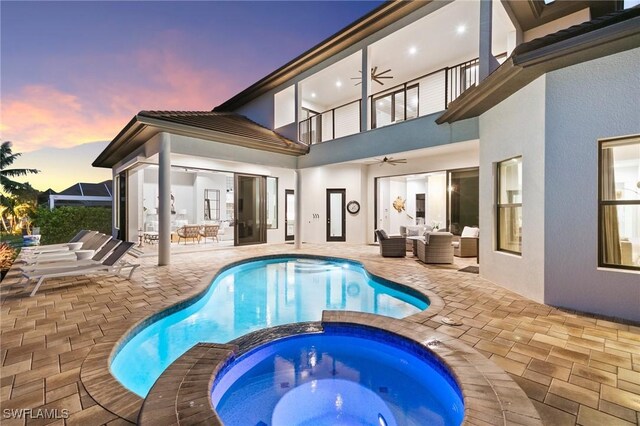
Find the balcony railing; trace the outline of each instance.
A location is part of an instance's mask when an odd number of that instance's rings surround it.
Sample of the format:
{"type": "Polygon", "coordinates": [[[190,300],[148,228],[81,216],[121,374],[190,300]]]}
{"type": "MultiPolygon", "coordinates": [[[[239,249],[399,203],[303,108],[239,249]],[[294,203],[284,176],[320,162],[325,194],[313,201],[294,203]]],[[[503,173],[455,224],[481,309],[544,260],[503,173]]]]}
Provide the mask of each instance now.
{"type": "Polygon", "coordinates": [[[299,122],[299,140],[307,144],[314,144],[361,132],[361,101],[358,99],[318,114],[317,114],[299,122]]]}
{"type": "MultiPolygon", "coordinates": [[[[372,129],[431,114],[447,108],[450,103],[461,95],[464,91],[477,84],[479,77],[479,58],[470,60],[450,67],[445,67],[384,90],[369,96],[369,100],[372,129]]],[[[348,103],[300,121],[299,126],[299,140],[310,145],[357,133],[361,131],[361,106],[359,99],[348,103]]],[[[506,58],[506,54],[498,55],[499,59],[506,58]]]]}

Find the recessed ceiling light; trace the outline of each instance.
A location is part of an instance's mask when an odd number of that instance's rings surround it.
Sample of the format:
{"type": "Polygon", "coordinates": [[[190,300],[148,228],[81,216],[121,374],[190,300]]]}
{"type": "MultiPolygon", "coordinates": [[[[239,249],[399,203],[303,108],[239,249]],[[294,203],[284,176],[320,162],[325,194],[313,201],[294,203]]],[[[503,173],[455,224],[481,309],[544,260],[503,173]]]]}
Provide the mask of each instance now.
{"type": "Polygon", "coordinates": [[[411,46],[408,51],[410,55],[415,55],[417,52],[417,48],[415,46],[411,46]]]}
{"type": "Polygon", "coordinates": [[[335,82],[336,86],[336,87],[340,87],[342,86],[342,82],[339,80],[335,82]]]}
{"type": "Polygon", "coordinates": [[[316,93],[314,92],[312,92],[311,95],[312,98],[315,98],[316,97],[316,93]]]}
{"type": "Polygon", "coordinates": [[[462,24],[457,26],[456,31],[459,34],[464,34],[466,31],[466,26],[462,24]]]}

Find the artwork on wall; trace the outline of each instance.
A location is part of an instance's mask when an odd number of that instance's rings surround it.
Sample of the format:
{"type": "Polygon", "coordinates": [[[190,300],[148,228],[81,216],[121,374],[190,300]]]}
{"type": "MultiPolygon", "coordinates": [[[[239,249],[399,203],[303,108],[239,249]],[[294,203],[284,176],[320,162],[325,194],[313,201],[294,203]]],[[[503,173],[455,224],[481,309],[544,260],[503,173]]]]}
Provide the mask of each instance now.
{"type": "Polygon", "coordinates": [[[394,201],[392,205],[397,212],[400,213],[405,210],[405,206],[406,200],[402,199],[401,195],[400,197],[399,195],[394,201]]]}

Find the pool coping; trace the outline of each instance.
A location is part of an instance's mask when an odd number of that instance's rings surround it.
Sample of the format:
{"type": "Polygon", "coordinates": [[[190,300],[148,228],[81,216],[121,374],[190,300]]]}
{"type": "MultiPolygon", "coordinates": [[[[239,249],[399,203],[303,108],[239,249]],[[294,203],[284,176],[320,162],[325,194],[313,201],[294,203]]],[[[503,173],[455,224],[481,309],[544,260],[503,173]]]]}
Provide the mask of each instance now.
{"type": "MultiPolygon", "coordinates": [[[[225,271],[233,267],[247,262],[287,257],[335,260],[343,260],[360,264],[370,276],[382,281],[396,289],[405,291],[416,297],[425,297],[430,301],[427,309],[399,320],[408,326],[414,323],[422,323],[437,315],[445,307],[444,300],[435,293],[424,286],[413,284],[390,278],[372,273],[366,265],[371,261],[354,259],[349,257],[327,256],[297,253],[280,253],[261,256],[250,256],[229,262],[202,279],[199,285],[185,292],[184,297],[178,301],[160,307],[154,312],[145,311],[133,313],[126,319],[107,325],[103,329],[104,336],[97,341],[82,363],[80,371],[80,379],[88,394],[100,405],[107,410],[133,423],[137,422],[144,399],[124,387],[111,372],[110,366],[113,359],[122,347],[142,328],[172,313],[195,303],[206,294],[214,280],[225,271]]],[[[392,318],[370,314],[385,321],[392,318]]]]}
{"type": "Polygon", "coordinates": [[[360,329],[380,331],[393,336],[405,339],[431,354],[456,381],[463,396],[465,408],[463,424],[512,424],[543,425],[539,414],[525,393],[510,377],[505,371],[457,338],[438,332],[423,324],[413,323],[408,326],[406,321],[366,313],[347,311],[323,311],[322,322],[302,323],[300,327],[290,325],[278,326],[250,333],[236,340],[237,345],[227,345],[197,344],[164,371],[149,393],[142,407],[138,421],[138,425],[181,425],[202,422],[213,425],[223,425],[211,402],[211,389],[214,384],[237,357],[263,344],[296,334],[321,332],[324,325],[337,325],[360,329]]]}

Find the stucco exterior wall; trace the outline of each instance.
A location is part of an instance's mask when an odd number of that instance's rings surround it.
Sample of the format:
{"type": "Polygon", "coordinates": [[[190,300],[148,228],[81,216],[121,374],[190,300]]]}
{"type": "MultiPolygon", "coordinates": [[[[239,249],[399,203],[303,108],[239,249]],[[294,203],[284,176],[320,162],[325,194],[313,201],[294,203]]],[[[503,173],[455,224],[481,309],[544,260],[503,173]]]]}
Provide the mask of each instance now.
{"type": "Polygon", "coordinates": [[[491,281],[539,302],[544,301],[545,197],[545,150],[544,146],[545,128],[545,77],[542,76],[485,113],[480,116],[480,242],[481,276],[491,281]],[[521,256],[497,251],[496,210],[496,163],[517,156],[522,156],[522,252],[521,256]]]}
{"type": "Polygon", "coordinates": [[[545,199],[545,303],[617,317],[640,320],[640,273],[598,268],[597,237],[598,139],[640,133],[640,49],[635,49],[548,73],[546,81],[547,87],[545,136],[546,140],[545,169],[546,194],[545,199]]]}

